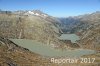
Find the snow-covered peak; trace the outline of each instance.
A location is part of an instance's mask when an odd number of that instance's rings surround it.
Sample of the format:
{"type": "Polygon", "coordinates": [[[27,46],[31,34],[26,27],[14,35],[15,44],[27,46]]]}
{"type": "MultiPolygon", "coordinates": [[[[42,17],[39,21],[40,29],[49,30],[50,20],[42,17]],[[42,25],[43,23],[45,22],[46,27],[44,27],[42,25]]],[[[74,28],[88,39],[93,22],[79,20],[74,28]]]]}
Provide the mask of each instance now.
{"type": "Polygon", "coordinates": [[[48,17],[48,15],[39,10],[30,10],[24,11],[20,10],[22,11],[16,11],[15,14],[24,15],[26,15],[31,16],[29,15],[34,16],[38,16],[44,18],[48,17]]]}
{"type": "Polygon", "coordinates": [[[33,15],[43,17],[47,17],[48,15],[38,10],[32,10],[34,11],[29,11],[28,10],[27,15],[33,15]]]}
{"type": "Polygon", "coordinates": [[[40,16],[40,14],[39,13],[35,13],[35,15],[40,16]]]}
{"type": "Polygon", "coordinates": [[[40,15],[43,17],[48,17],[48,15],[43,13],[43,14],[40,15]]]}
{"type": "Polygon", "coordinates": [[[27,12],[30,14],[34,14],[34,12],[30,11],[27,12]]]}

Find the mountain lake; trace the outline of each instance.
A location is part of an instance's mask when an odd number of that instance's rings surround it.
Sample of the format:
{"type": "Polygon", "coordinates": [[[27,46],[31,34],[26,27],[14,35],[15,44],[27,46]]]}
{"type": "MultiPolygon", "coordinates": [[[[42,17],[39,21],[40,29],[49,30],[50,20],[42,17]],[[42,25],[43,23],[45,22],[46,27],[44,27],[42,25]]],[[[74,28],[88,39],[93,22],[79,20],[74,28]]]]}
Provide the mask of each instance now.
{"type": "MultiPolygon", "coordinates": [[[[23,47],[28,49],[33,52],[39,54],[43,56],[56,57],[64,56],[69,57],[79,57],[85,55],[92,54],[96,52],[94,50],[82,49],[68,50],[59,50],[55,49],[48,45],[44,44],[41,43],[34,40],[22,39],[9,39],[12,41],[16,44],[23,47]]],[[[73,40],[74,42],[74,39],[73,40]]]]}
{"type": "Polygon", "coordinates": [[[81,38],[78,38],[80,37],[75,34],[63,34],[59,37],[57,37],[61,40],[71,40],[72,43],[74,43],[81,38]]]}

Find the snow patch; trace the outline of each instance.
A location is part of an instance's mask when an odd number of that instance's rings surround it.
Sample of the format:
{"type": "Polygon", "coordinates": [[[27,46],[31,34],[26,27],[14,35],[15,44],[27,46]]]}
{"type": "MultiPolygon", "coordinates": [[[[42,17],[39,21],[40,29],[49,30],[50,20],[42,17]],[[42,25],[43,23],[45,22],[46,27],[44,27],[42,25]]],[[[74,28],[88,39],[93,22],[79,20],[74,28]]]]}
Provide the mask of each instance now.
{"type": "Polygon", "coordinates": [[[42,14],[42,16],[46,17],[48,15],[42,14]]]}
{"type": "Polygon", "coordinates": [[[37,12],[35,15],[40,16],[37,12]]]}
{"type": "Polygon", "coordinates": [[[30,11],[27,12],[30,14],[34,14],[34,12],[30,11]]]}

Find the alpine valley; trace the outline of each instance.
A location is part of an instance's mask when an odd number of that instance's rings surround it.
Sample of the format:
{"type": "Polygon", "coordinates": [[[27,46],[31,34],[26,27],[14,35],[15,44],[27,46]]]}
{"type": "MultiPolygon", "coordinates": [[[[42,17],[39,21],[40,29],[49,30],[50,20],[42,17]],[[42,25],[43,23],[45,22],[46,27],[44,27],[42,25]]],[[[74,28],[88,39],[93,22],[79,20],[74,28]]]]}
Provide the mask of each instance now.
{"type": "Polygon", "coordinates": [[[28,11],[30,10],[22,11],[23,10],[17,11],[4,11],[0,10],[0,66],[100,66],[100,11],[97,11],[93,13],[76,16],[60,18],[61,17],[54,17],[42,12],[43,11],[38,10],[34,10],[28,11]],[[63,58],[68,57],[75,58],[73,57],[80,58],[95,58],[95,59],[94,63],[78,63],[80,62],[71,64],[65,63],[58,64],[56,63],[52,63],[49,59],[53,57],[56,58],[63,58]]]}

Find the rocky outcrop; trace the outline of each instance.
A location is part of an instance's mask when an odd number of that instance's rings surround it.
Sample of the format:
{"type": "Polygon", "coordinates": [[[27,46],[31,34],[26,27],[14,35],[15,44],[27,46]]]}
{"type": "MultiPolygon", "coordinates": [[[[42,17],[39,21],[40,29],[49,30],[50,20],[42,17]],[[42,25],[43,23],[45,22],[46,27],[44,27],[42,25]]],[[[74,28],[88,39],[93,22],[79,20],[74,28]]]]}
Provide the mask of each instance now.
{"type": "Polygon", "coordinates": [[[72,43],[71,40],[60,40],[63,41],[65,44],[66,49],[76,49],[81,47],[76,43],[72,43]]]}

